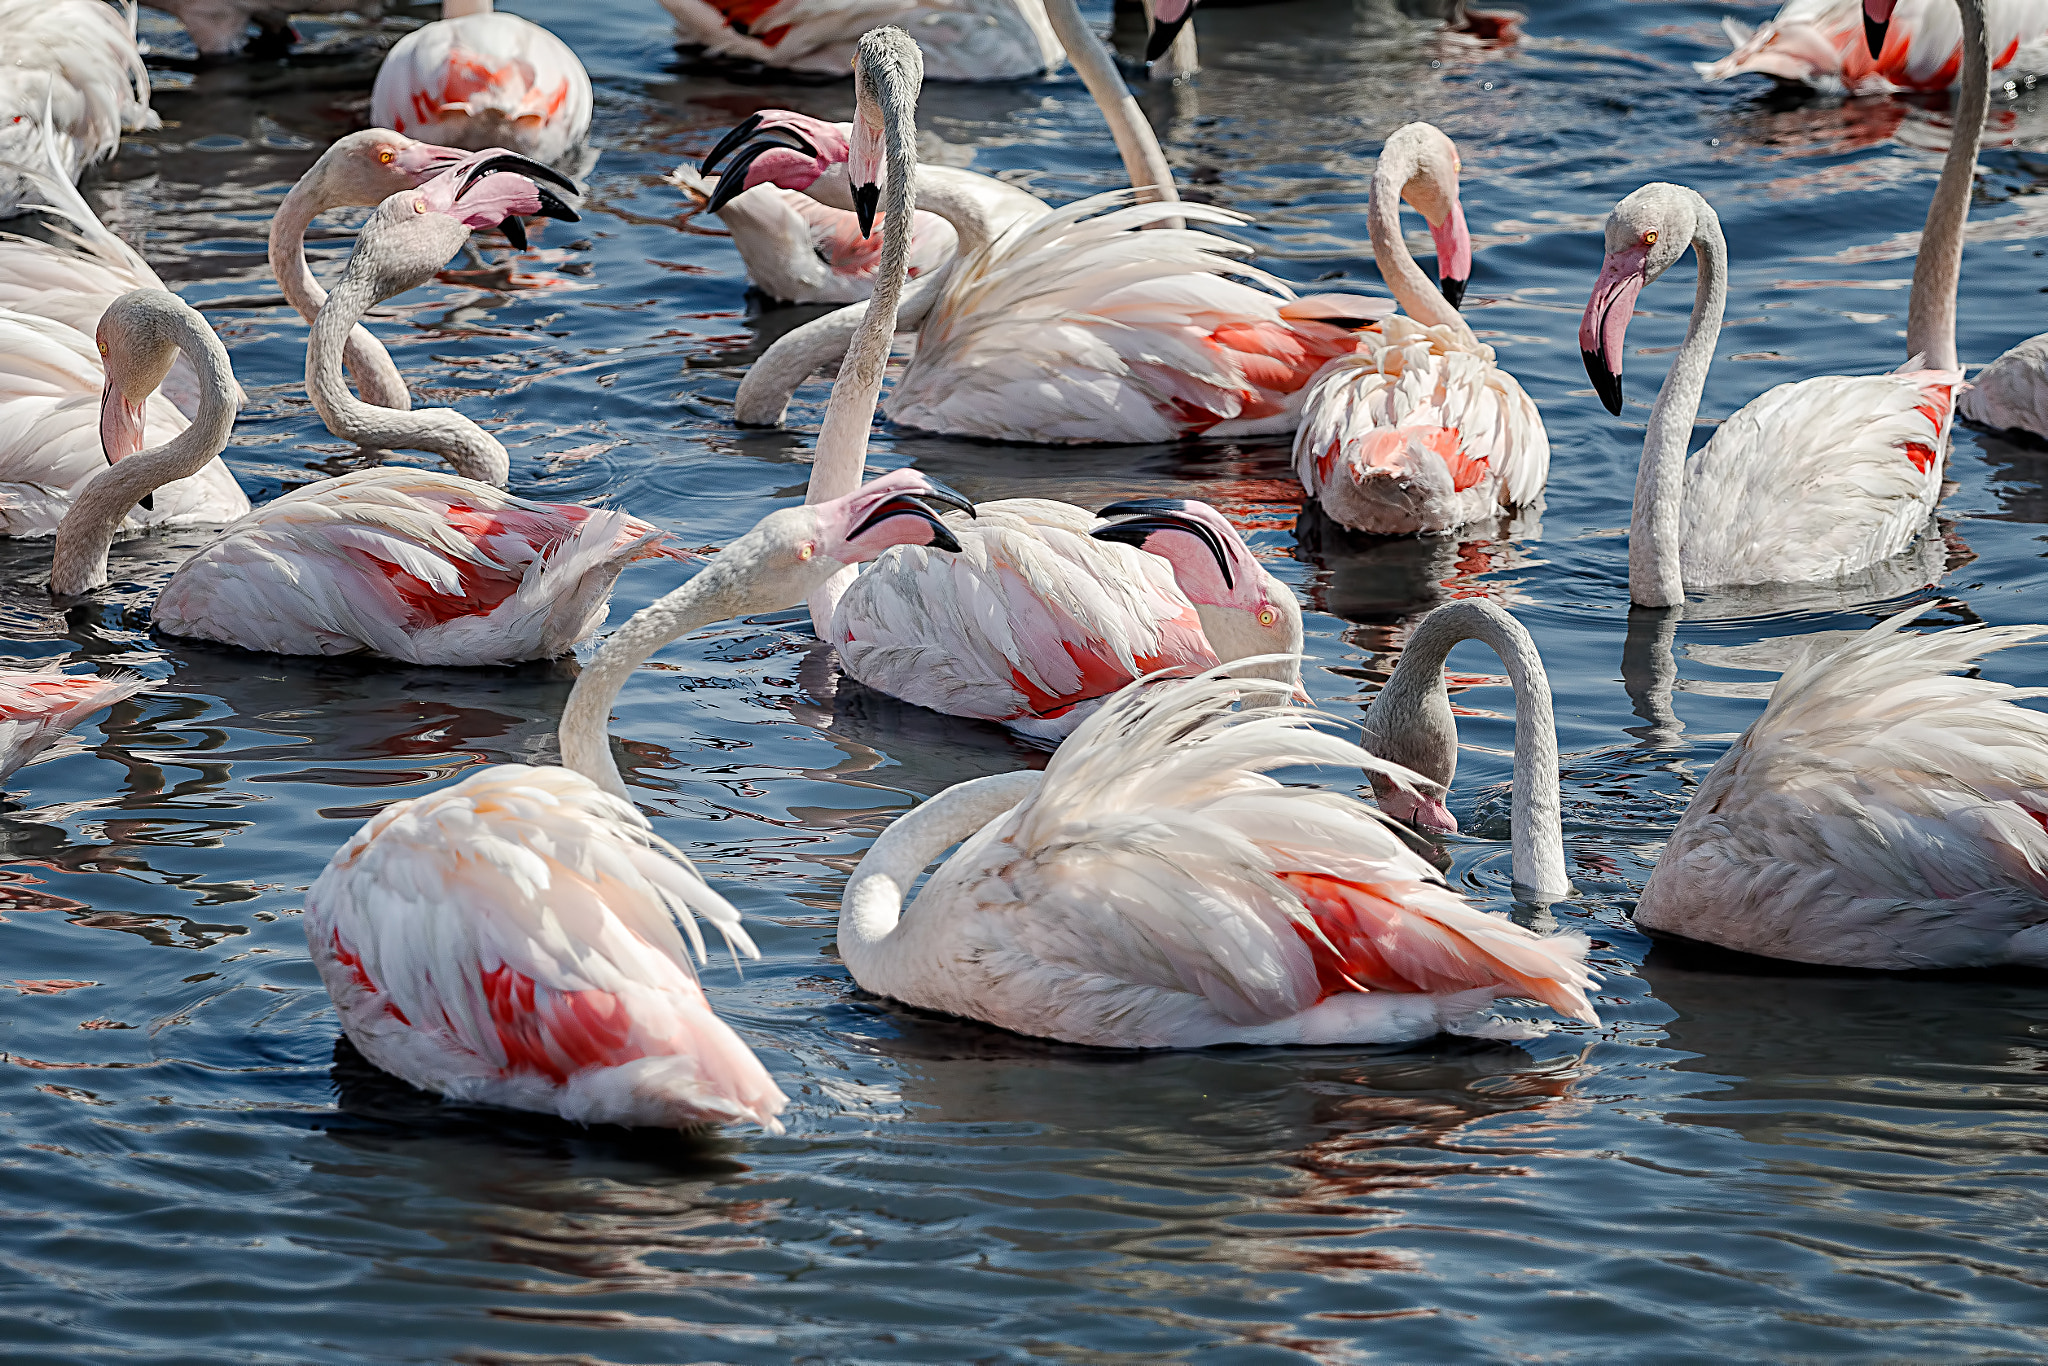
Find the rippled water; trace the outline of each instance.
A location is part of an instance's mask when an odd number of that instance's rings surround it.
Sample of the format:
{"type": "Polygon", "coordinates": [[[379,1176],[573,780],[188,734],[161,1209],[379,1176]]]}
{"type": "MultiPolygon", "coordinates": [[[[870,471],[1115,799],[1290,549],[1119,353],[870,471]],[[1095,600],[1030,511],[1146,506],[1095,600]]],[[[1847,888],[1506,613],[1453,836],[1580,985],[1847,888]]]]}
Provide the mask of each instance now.
{"type": "MultiPolygon", "coordinates": [[[[1720,49],[1716,19],[1770,6],[1546,0],[1519,46],[1492,51],[1406,26],[1383,0],[1204,11],[1200,83],[1143,96],[1186,185],[1260,218],[1248,235],[1288,278],[1373,280],[1362,210],[1374,151],[1396,125],[1428,116],[1460,140],[1478,256],[1468,313],[1543,407],[1556,452],[1547,510],[1489,538],[1370,545],[1302,524],[1282,442],[1046,453],[883,434],[877,463],[915,462],[978,497],[1188,492],[1223,504],[1309,604],[1310,690],[1340,715],[1366,704],[1416,614],[1449,595],[1493,596],[1536,631],[1556,687],[1575,898],[1554,914],[1592,933],[1607,980],[1600,1028],[1567,1027],[1533,1044],[1131,1056],[1054,1047],[902,1011],[856,993],[834,957],[832,918],[843,876],[890,817],[955,780],[1041,761],[1002,732],[828,689],[798,613],[730,625],[678,644],[634,678],[617,712],[640,799],[749,916],[766,961],[710,988],[795,1099],[788,1136],[689,1143],[425,1105],[346,1056],[295,921],[307,884],[365,815],[487,762],[546,758],[575,665],[461,672],[257,657],[148,635],[144,607],[195,539],[127,545],[95,606],[54,612],[36,582],[47,547],[0,544],[0,626],[17,661],[77,655],[138,667],[165,684],[79,732],[80,750],[16,775],[0,829],[0,1353],[12,1360],[614,1362],[1634,1359],[2048,1359],[2048,994],[2037,985],[1820,976],[1653,952],[1627,913],[1690,787],[1760,708],[1775,662],[1804,635],[1864,627],[1881,606],[1781,605],[1629,631],[1623,535],[1642,419],[1692,296],[1689,263],[1644,297],[1621,422],[1590,398],[1573,338],[1612,200],[1653,177],[1689,182],[1718,204],[1736,257],[1729,317],[1705,411],[1721,416],[1774,382],[1896,364],[1915,231],[1946,139],[1945,100],[1787,98],[1754,84],[1701,87],[1684,63],[1720,49]]],[[[415,383],[506,437],[518,492],[564,501],[606,495],[697,545],[717,545],[800,494],[824,386],[804,391],[794,434],[736,434],[726,416],[744,364],[803,313],[760,310],[716,227],[685,219],[662,175],[746,111],[778,103],[843,118],[851,91],[720,76],[683,60],[649,0],[512,1],[575,45],[598,85],[600,161],[583,225],[546,225],[547,288],[505,294],[438,284],[388,305],[378,327],[415,383]]],[[[130,141],[97,192],[114,222],[220,323],[251,401],[227,458],[257,500],[318,476],[341,454],[299,391],[303,335],[262,266],[266,214],[325,142],[363,117],[372,60],[361,32],[304,21],[314,52],[291,67],[179,69],[179,33],[154,21],[162,132],[130,141]]],[[[1926,620],[2043,621],[2048,455],[1963,432],[1944,509],[1950,567],[1926,620]]],[[[1962,308],[1962,354],[1977,363],[2042,327],[2044,98],[1996,94],[1962,308]]],[[[927,89],[920,117],[945,154],[1062,200],[1118,183],[1113,147],[1076,81],[927,89]]],[[[1487,906],[1508,905],[1505,792],[1513,703],[1490,655],[1466,646],[1455,856],[1458,881],[1487,906]]],[[[677,566],[656,561],[621,581],[622,612],[673,585],[677,566]]],[[[2037,681],[2048,650],[1997,657],[1993,676],[2037,681]]],[[[331,227],[317,248],[337,270],[348,233],[331,227]]]]}

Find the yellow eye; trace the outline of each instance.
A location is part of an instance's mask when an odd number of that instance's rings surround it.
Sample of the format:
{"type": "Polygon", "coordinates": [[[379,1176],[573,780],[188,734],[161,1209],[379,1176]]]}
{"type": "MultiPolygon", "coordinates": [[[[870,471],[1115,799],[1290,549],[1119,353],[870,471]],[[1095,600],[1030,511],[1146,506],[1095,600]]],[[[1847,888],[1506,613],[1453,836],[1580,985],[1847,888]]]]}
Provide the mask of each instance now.
{"type": "Polygon", "coordinates": [[[1645,245],[1654,245],[1658,239],[1658,233],[1654,231],[1649,231],[1644,234],[1643,241],[1645,245]]]}
{"type": "Polygon", "coordinates": [[[394,152],[387,148],[380,151],[378,159],[381,164],[390,164],[394,159],[394,152]]]}
{"type": "Polygon", "coordinates": [[[1277,619],[1277,614],[1273,608],[1265,607],[1259,612],[1257,620],[1261,627],[1271,627],[1277,619]]]}
{"type": "Polygon", "coordinates": [[[414,201],[414,209],[416,213],[422,214],[427,212],[427,205],[425,199],[421,198],[414,201]]]}
{"type": "Polygon", "coordinates": [[[108,346],[102,339],[97,342],[98,352],[103,356],[108,355],[108,346]]]}
{"type": "Polygon", "coordinates": [[[806,542],[797,550],[797,558],[801,561],[808,561],[815,553],[815,544],[806,542]]]}

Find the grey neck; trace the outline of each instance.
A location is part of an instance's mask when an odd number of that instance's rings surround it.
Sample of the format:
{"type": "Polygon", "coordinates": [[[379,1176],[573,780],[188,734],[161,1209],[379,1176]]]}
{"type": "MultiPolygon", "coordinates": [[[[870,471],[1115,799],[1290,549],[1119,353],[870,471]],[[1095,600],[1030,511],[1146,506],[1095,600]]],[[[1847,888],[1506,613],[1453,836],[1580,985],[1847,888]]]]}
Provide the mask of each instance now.
{"type": "Polygon", "coordinates": [[[332,434],[365,447],[430,451],[447,459],[458,475],[502,487],[509,477],[509,459],[503,446],[464,415],[446,407],[409,411],[374,406],[354,398],[343,380],[341,363],[345,340],[362,316],[380,297],[371,271],[349,271],[314,321],[308,349],[306,385],[318,411],[332,434]]]}
{"type": "Polygon", "coordinates": [[[1469,326],[1417,264],[1407,246],[1400,224],[1401,192],[1419,168],[1415,159],[1405,144],[1385,149],[1376,165],[1369,188],[1368,227],[1376,263],[1389,289],[1406,314],[1426,326],[1450,326],[1469,340],[1472,336],[1469,326]]]}
{"type": "Polygon", "coordinates": [[[164,313],[164,324],[197,377],[200,388],[198,411],[187,429],[161,446],[133,454],[94,475],[78,491],[57,530],[52,555],[51,592],[60,597],[77,596],[108,583],[108,550],[129,512],[145,496],[165,485],[197,474],[226,448],[236,413],[238,393],[227,354],[217,335],[193,312],[182,310],[164,313]]]}
{"type": "MultiPolygon", "coordinates": [[[[734,406],[734,421],[741,426],[782,427],[788,405],[800,385],[822,369],[845,356],[866,312],[866,303],[854,303],[811,320],[778,338],[748,369],[740,383],[734,406]]],[[[954,265],[950,260],[939,269],[920,276],[905,289],[898,307],[897,326],[905,331],[918,329],[942,293],[954,265]]]]}
{"type": "Polygon", "coordinates": [[[964,258],[987,247],[997,234],[1017,219],[1023,200],[1030,200],[1030,207],[1042,210],[1043,205],[998,180],[956,167],[922,164],[916,174],[914,198],[922,208],[944,219],[955,228],[958,239],[957,257],[964,258]]]}
{"type": "Polygon", "coordinates": [[[1682,190],[1692,198],[1696,219],[1692,246],[1698,266],[1696,297],[1685,340],[1662,386],[1648,422],[1634,494],[1629,546],[1629,584],[1632,603],[1641,607],[1676,607],[1684,602],[1680,549],[1680,513],[1683,496],[1685,456],[1724,315],[1727,287],[1727,251],[1721,227],[1712,206],[1694,192],[1682,190]]]}
{"type": "Polygon", "coordinates": [[[1412,768],[1447,787],[1455,773],[1457,736],[1442,669],[1450,649],[1463,640],[1478,640],[1499,655],[1512,683],[1516,705],[1512,816],[1513,879],[1518,889],[1537,899],[1557,899],[1570,894],[1562,838],[1558,749],[1550,686],[1539,654],[1526,628],[1499,607],[1477,600],[1462,600],[1435,609],[1415,628],[1392,675],[1373,702],[1368,715],[1368,746],[1375,754],[1412,768]]]}
{"type": "Polygon", "coordinates": [[[1990,56],[1985,36],[1983,0],[1958,0],[1963,32],[1960,90],[1954,104],[1951,138],[1935,194],[1930,203],[1914,271],[1909,302],[1906,348],[1909,357],[1920,356],[1925,367],[1947,371],[1959,368],[1955,337],[1959,277],[1975,167],[1989,104],[1990,56]]]}
{"type": "MultiPolygon", "coordinates": [[[[325,165],[318,163],[288,191],[270,226],[268,253],[270,265],[288,302],[310,326],[327,300],[327,293],[314,276],[304,253],[304,236],[313,218],[330,207],[321,192],[326,174],[325,165]]],[[[403,410],[410,408],[410,394],[386,349],[366,328],[352,327],[345,345],[344,363],[366,402],[382,407],[403,410]]]]}
{"type": "MultiPolygon", "coordinates": [[[[1107,49],[1080,14],[1076,0],[1045,0],[1045,10],[1070,62],[1106,118],[1133,189],[1140,190],[1139,200],[1178,201],[1172,172],[1152,128],[1129,91],[1107,49]]],[[[1168,226],[1185,226],[1176,218],[1168,226]]]]}

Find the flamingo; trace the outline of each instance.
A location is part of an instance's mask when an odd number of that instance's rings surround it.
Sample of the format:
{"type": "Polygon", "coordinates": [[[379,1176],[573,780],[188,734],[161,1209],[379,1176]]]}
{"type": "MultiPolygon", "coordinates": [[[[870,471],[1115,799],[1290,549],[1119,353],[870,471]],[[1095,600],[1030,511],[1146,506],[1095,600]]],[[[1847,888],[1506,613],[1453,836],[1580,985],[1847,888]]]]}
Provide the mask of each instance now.
{"type": "Polygon", "coordinates": [[[253,23],[259,31],[255,46],[278,52],[288,49],[294,39],[290,21],[293,14],[358,12],[371,21],[378,18],[382,0],[257,0],[143,0],[147,7],[173,15],[182,25],[202,58],[232,57],[250,46],[248,30],[253,23]]]}
{"type": "Polygon", "coordinates": [[[1646,431],[1630,529],[1630,595],[1640,607],[1678,606],[1686,589],[1840,581],[1906,552],[1925,527],[1937,501],[1961,374],[1955,346],[1957,291],[1974,166],[1988,103],[1989,60],[1981,20],[1982,0],[1960,0],[1978,16],[1963,28],[1966,54],[1951,143],[1928,212],[1912,281],[1903,367],[1877,376],[1828,376],[1777,386],[1732,415],[1688,464],[1684,456],[1725,306],[1727,252],[1717,215],[1702,197],[1686,187],[1653,182],[1618,202],[1606,224],[1606,257],[1580,325],[1580,344],[1589,374],[1609,413],[1621,413],[1621,346],[1637,295],[1692,246],[1700,264],[1696,300],[1687,336],[1662,386],[1646,431]]]}
{"type": "Polygon", "coordinates": [[[1028,78],[1057,67],[1063,54],[1040,0],[662,0],[686,43],[700,46],[713,56],[745,59],[783,70],[845,76],[861,35],[881,25],[900,25],[917,36],[931,80],[994,81],[1028,78]]]}
{"type": "MultiPolygon", "coordinates": [[[[1157,669],[1287,651],[1281,677],[1297,689],[1302,614],[1291,592],[1260,565],[1229,521],[1204,503],[1148,499],[1114,505],[1094,514],[1064,502],[1018,498],[980,505],[972,523],[952,519],[960,550],[943,556],[910,547],[828,580],[809,602],[815,631],[837,650],[846,674],[873,688],[944,713],[995,721],[1034,738],[1057,741],[1114,690],[1157,669]]],[[[914,118],[916,86],[897,87],[916,66],[907,60],[856,74],[859,103],[851,161],[870,169],[883,163],[875,145],[887,142],[887,209],[876,289],[840,371],[880,390],[904,280],[917,177],[914,118]]],[[[837,384],[820,433],[807,497],[814,503],[842,497],[860,481],[873,411],[872,396],[837,384]]]]}
{"type": "Polygon", "coordinates": [[[135,675],[92,676],[64,674],[46,670],[9,670],[0,670],[0,783],[51,747],[63,735],[87,717],[156,685],[135,675]]]}
{"type": "MultiPolygon", "coordinates": [[[[560,655],[593,633],[605,617],[611,585],[626,562],[664,551],[658,530],[623,513],[526,501],[481,482],[421,470],[369,469],[297,490],[242,518],[177,569],[157,600],[153,619],[163,632],[265,651],[318,655],[370,652],[418,664],[481,665],[560,655]]],[[[98,336],[107,359],[107,391],[100,427],[110,465],[79,490],[56,533],[50,588],[62,598],[86,593],[107,582],[107,551],[122,517],[139,498],[214,459],[228,439],[234,413],[232,376],[220,341],[191,308],[164,291],[142,290],[123,296],[102,315],[98,336]],[[200,414],[186,431],[153,450],[143,451],[145,398],[181,349],[204,384],[200,414]]],[[[422,278],[458,246],[470,225],[537,208],[541,193],[524,177],[459,165],[421,188],[390,197],[365,225],[350,269],[410,270],[422,278]]],[[[331,304],[314,331],[318,365],[332,387],[339,387],[339,352],[354,315],[336,320],[331,304]]],[[[449,425],[442,410],[405,414],[377,408],[387,433],[449,425]]],[[[346,275],[335,296],[344,299],[358,282],[346,275]]]]}
{"type": "Polygon", "coordinates": [[[2048,635],[2048,626],[1964,626],[1917,635],[1903,630],[1921,608],[1894,614],[1837,648],[1810,647],[1775,685],[1765,710],[1707,773],[1660,854],[1637,907],[1636,922],[1648,929],[1783,960],[1868,969],[1897,970],[2048,964],[2048,715],[2015,704],[2043,693],[1960,674],[1985,655],[2048,635]]]}
{"type": "Polygon", "coordinates": [[[1307,384],[1294,449],[1295,471],[1305,491],[1331,518],[1354,530],[1383,535],[1444,531],[1540,500],[1547,480],[1550,447],[1537,406],[1456,311],[1470,268],[1469,236],[1457,194],[1459,156],[1450,138],[1428,123],[1411,123],[1389,136],[1371,178],[1369,230],[1377,263],[1407,315],[1387,318],[1350,353],[1333,359],[1307,384]],[[1424,212],[1436,241],[1442,286],[1432,285],[1410,256],[1399,226],[1399,202],[1404,197],[1424,212]]]}
{"type": "Polygon", "coordinates": [[[441,19],[406,35],[388,54],[372,86],[371,123],[431,141],[474,150],[507,147],[544,162],[560,163],[586,140],[594,104],[588,75],[572,50],[548,30],[516,15],[494,13],[491,0],[443,0],[441,19]]]}
{"type": "MultiPolygon", "coordinates": [[[[63,177],[73,181],[87,167],[113,154],[123,132],[158,127],[161,119],[149,108],[149,77],[134,37],[135,6],[126,5],[126,15],[100,0],[0,0],[0,32],[6,32],[6,61],[0,64],[0,162],[31,166],[41,161],[38,139],[46,116],[53,125],[63,177]]],[[[18,199],[27,188],[21,178],[0,167],[0,217],[18,211],[18,199]]]]}
{"type": "Polygon", "coordinates": [[[857,867],[843,896],[836,942],[849,973],[863,989],[907,1003],[1066,1042],[1134,1049],[1223,1045],[1407,1043],[1446,1031],[1502,1038],[1520,1031],[1483,1013],[1497,997],[1533,998],[1574,1019],[1595,1024],[1584,934],[1541,935],[1473,908],[1399,838],[1393,819],[1345,795],[1279,783],[1270,770],[1307,764],[1346,766],[1413,790],[1427,781],[1315,727],[1318,714],[1264,704],[1284,700],[1286,685],[1211,671],[1187,682],[1124,690],[1089,718],[1043,770],[979,779],[953,786],[889,826],[857,867]],[[960,844],[904,911],[904,891],[941,852],[960,844]]]}
{"type": "MultiPolygon", "coordinates": [[[[1707,80],[1722,80],[1748,73],[1764,74],[1780,81],[1866,94],[1891,90],[1935,91],[1950,87],[1963,67],[1962,34],[1950,0],[1881,0],[1867,11],[1862,0],[1790,0],[1775,18],[1753,31],[1729,17],[1721,21],[1734,50],[1715,62],[1693,64],[1707,80]]],[[[1996,53],[1992,69],[2002,69],[2014,59],[2020,45],[2048,33],[2048,0],[1992,0],[1988,11],[1989,51],[1996,53]]]]}
{"type": "Polygon", "coordinates": [[[615,698],[634,668],[666,643],[711,622],[794,606],[824,577],[899,544],[954,544],[924,496],[957,498],[913,472],[899,470],[842,499],[773,512],[687,583],[639,612],[612,636],[575,683],[560,726],[563,766],[491,765],[432,795],[387,806],[334,855],[309,894],[304,918],[309,947],[350,1039],[370,1062],[417,1086],[459,1101],[546,1112],[584,1123],[675,1126],[750,1122],[777,1133],[786,1099],[748,1047],[712,1010],[690,964],[690,949],[705,956],[697,919],[710,923],[736,953],[759,957],[736,912],[634,808],[611,757],[604,727],[615,698]]]}

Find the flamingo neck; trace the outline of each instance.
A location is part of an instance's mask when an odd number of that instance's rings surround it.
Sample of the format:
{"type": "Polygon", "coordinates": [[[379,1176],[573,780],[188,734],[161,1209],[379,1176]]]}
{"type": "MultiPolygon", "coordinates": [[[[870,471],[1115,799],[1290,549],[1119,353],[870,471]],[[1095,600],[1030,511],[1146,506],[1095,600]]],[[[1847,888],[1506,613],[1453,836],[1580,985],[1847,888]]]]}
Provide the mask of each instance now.
{"type": "MultiPolygon", "coordinates": [[[[332,434],[365,447],[426,450],[446,458],[459,476],[502,487],[507,482],[510,461],[502,444],[454,409],[395,410],[364,403],[349,392],[341,371],[346,340],[362,316],[382,297],[372,269],[350,269],[316,317],[308,346],[306,386],[320,415],[332,434]]],[[[363,258],[359,244],[356,263],[363,258]]]]}
{"type": "MultiPolygon", "coordinates": [[[[863,98],[879,99],[886,149],[882,253],[876,268],[874,292],[865,308],[834,383],[821,426],[806,497],[810,505],[850,496],[861,484],[870,433],[885,374],[906,277],[914,229],[917,176],[915,118],[916,91],[892,65],[880,65],[872,82],[863,85],[863,98]]],[[[850,565],[831,576],[810,598],[814,632],[826,640],[836,607],[858,571],[850,565]]]]}
{"type": "MultiPolygon", "coordinates": [[[[1133,189],[1139,190],[1138,201],[1178,201],[1171,170],[1156,135],[1136,103],[1103,43],[1081,16],[1076,0],[1046,0],[1046,13],[1075,70],[1097,104],[1109,126],[1133,189]]],[[[1184,223],[1177,219],[1161,226],[1182,227],[1184,223]]]]}
{"type": "Polygon", "coordinates": [[[1469,339],[1470,327],[1417,264],[1407,246],[1399,221],[1403,188],[1419,173],[1420,163],[1408,146],[1398,144],[1385,149],[1376,165],[1369,188],[1368,227],[1376,264],[1394,297],[1407,315],[1426,326],[1450,326],[1469,339]]]}
{"type": "MultiPolygon", "coordinates": [[[[312,272],[304,251],[304,237],[313,217],[338,205],[326,195],[327,167],[325,157],[293,186],[276,212],[269,230],[268,261],[286,299],[309,325],[315,321],[328,295],[312,272]]],[[[410,393],[385,348],[366,328],[352,327],[345,344],[344,363],[366,402],[382,407],[403,410],[410,409],[410,393]]]]}
{"type": "Polygon", "coordinates": [[[1411,636],[1394,671],[1374,701],[1368,715],[1368,747],[1379,756],[1410,767],[1448,787],[1456,768],[1456,729],[1442,670],[1451,647],[1464,640],[1480,640],[1500,657],[1513,687],[1516,711],[1512,804],[1513,879],[1518,888],[1538,899],[1557,899],[1569,894],[1561,820],[1558,749],[1550,684],[1535,643],[1522,623],[1492,604],[1474,600],[1449,603],[1426,616],[1411,636]]]}
{"type": "Polygon", "coordinates": [[[895,932],[900,922],[906,892],[937,855],[1001,817],[1035,794],[1043,775],[1037,771],[1020,771],[972,780],[952,786],[894,821],[874,842],[849,881],[842,898],[837,934],[838,953],[855,980],[871,990],[878,989],[878,975],[901,965],[903,941],[895,932]]]}
{"type": "Polygon", "coordinates": [[[493,0],[443,0],[441,19],[446,20],[493,13],[493,0]]]}
{"type": "Polygon", "coordinates": [[[79,489],[57,530],[52,556],[51,592],[60,597],[77,596],[108,583],[108,550],[130,511],[141,499],[166,484],[196,475],[226,448],[236,413],[238,392],[225,349],[212,329],[190,312],[164,312],[161,322],[189,363],[199,382],[199,404],[195,417],[183,432],[163,445],[128,456],[94,475],[79,489]]]}
{"type": "Polygon", "coordinates": [[[1676,607],[1685,600],[1680,553],[1680,513],[1683,496],[1685,457],[1723,317],[1727,290],[1727,253],[1717,214],[1703,198],[1688,190],[1695,202],[1696,223],[1692,246],[1699,267],[1696,297],[1685,340],[1662,386],[1648,422],[1635,489],[1629,541],[1629,585],[1631,601],[1639,607],[1676,607]]]}
{"type": "Polygon", "coordinates": [[[955,228],[958,241],[956,260],[985,249],[1003,229],[1016,220],[1021,192],[996,179],[955,167],[926,164],[919,166],[915,180],[915,199],[920,207],[945,220],[955,228]]]}
{"type": "Polygon", "coordinates": [[[1960,270],[1975,166],[1989,105],[1990,56],[1985,34],[1983,0],[1958,0],[1963,32],[1960,88],[1953,107],[1951,140],[1935,193],[1930,203],[1913,276],[1906,333],[1906,352],[1930,369],[1957,370],[1956,319],[1960,270]]]}

